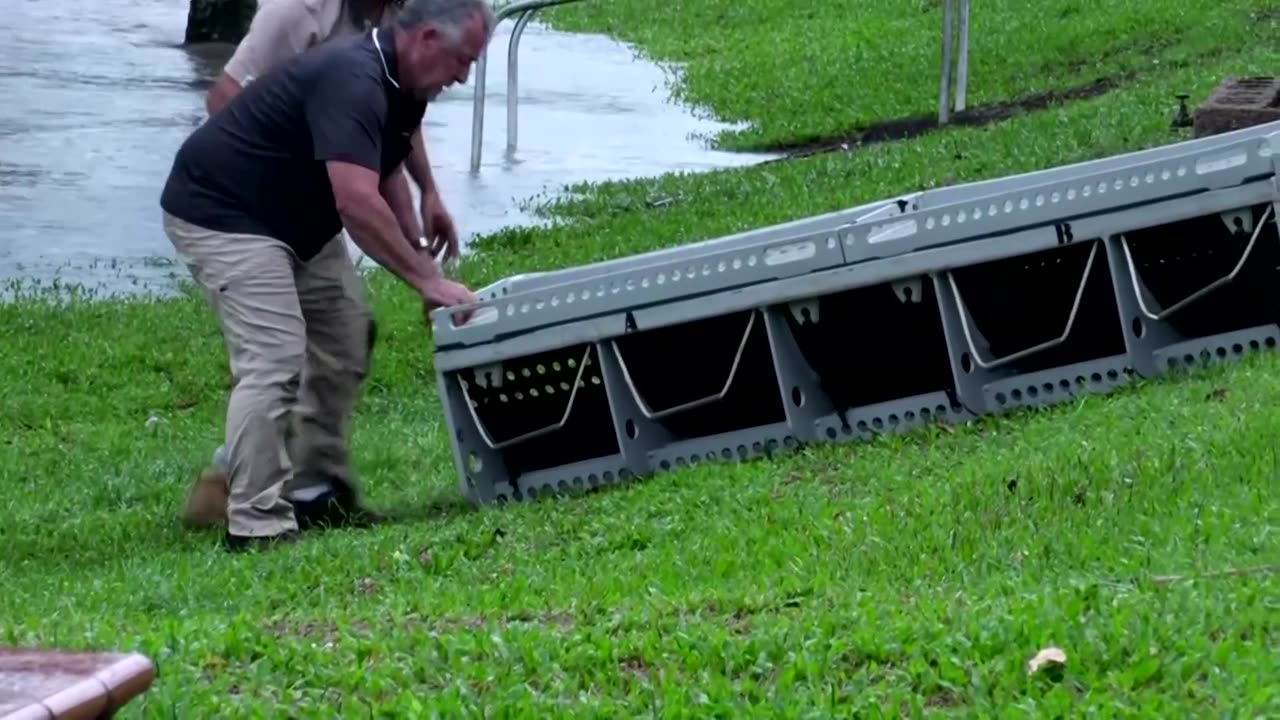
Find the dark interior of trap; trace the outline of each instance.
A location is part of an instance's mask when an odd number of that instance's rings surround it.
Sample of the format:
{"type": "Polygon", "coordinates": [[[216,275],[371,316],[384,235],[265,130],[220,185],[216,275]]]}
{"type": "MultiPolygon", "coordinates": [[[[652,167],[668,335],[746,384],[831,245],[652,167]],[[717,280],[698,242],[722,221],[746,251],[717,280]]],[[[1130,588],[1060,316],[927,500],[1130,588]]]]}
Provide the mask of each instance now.
{"type": "Polygon", "coordinates": [[[503,362],[500,379],[480,369],[470,369],[461,374],[479,420],[496,444],[550,426],[558,425],[569,409],[567,421],[558,429],[499,450],[511,476],[585,460],[616,455],[619,448],[595,344],[580,344],[503,362]],[[571,393],[576,381],[577,393],[571,393]]]}
{"type": "Polygon", "coordinates": [[[678,438],[689,439],[781,422],[785,417],[764,319],[756,310],[749,310],[682,324],[636,332],[616,338],[616,346],[640,400],[655,414],[706,398],[724,396],[715,400],[659,418],[655,421],[678,438]],[[735,360],[740,350],[741,356],[735,370],[735,360]]]}
{"type": "Polygon", "coordinates": [[[787,322],[801,353],[819,378],[821,386],[838,409],[847,410],[943,390],[954,396],[950,363],[933,282],[925,277],[900,285],[898,291],[889,283],[848,290],[817,298],[817,323],[804,305],[785,310],[787,322]]]}
{"type": "MultiPolygon", "coordinates": [[[[961,299],[968,312],[969,327],[983,361],[988,363],[1061,337],[1067,327],[1083,279],[1084,287],[1075,319],[1064,341],[1003,366],[1018,373],[1035,372],[1126,353],[1126,346],[1106,252],[1101,240],[1091,239],[1045,250],[958,269],[952,272],[961,299]]],[[[960,362],[965,369],[978,364],[963,354],[960,362]]],[[[966,342],[962,351],[967,355],[971,353],[966,342]]]]}
{"type": "MultiPolygon", "coordinates": [[[[792,389],[779,387],[763,315],[754,309],[682,324],[628,333],[613,340],[633,386],[618,385],[659,417],[653,420],[679,439],[702,437],[785,421],[784,398],[792,389]],[[667,411],[700,400],[696,407],[667,411]]],[[[1083,277],[1084,289],[1074,325],[1064,342],[1009,364],[1014,372],[1027,373],[1125,353],[1123,327],[1139,328],[1134,318],[1119,317],[1107,254],[1095,238],[1033,253],[953,270],[954,279],[983,357],[989,362],[1059,337],[1065,328],[1083,277]],[[1095,245],[1092,265],[1084,272],[1095,245]]],[[[856,288],[783,309],[783,315],[802,354],[837,407],[847,410],[939,391],[955,394],[935,284],[923,277],[919,281],[856,288]],[[816,306],[817,322],[804,316],[816,306]]],[[[620,453],[596,344],[581,344],[502,363],[501,383],[481,382],[476,368],[461,373],[478,419],[496,443],[560,423],[569,408],[564,426],[499,451],[512,475],[620,453]],[[569,405],[575,379],[579,390],[569,405]]],[[[1125,237],[1136,268],[1158,313],[1233,271],[1252,235],[1249,222],[1230,227],[1217,212],[1207,216],[1130,231],[1125,237]]],[[[1276,322],[1280,317],[1280,233],[1269,215],[1254,249],[1235,280],[1172,314],[1166,321],[1185,337],[1199,337],[1276,322]]],[[[1269,206],[1265,204],[1246,209],[1256,228],[1269,206]]]]}
{"type": "MultiPolygon", "coordinates": [[[[1241,259],[1253,234],[1246,224],[1234,223],[1230,229],[1219,213],[1148,227],[1125,234],[1137,273],[1150,293],[1149,309],[1156,313],[1177,303],[1232,272],[1241,259]]],[[[1276,292],[1280,278],[1280,237],[1271,212],[1248,258],[1233,282],[1225,284],[1169,315],[1164,321],[1185,337],[1200,337],[1244,329],[1280,320],[1280,295],[1276,292]]],[[[1253,228],[1257,228],[1268,208],[1266,203],[1243,210],[1253,218],[1253,228]]]]}

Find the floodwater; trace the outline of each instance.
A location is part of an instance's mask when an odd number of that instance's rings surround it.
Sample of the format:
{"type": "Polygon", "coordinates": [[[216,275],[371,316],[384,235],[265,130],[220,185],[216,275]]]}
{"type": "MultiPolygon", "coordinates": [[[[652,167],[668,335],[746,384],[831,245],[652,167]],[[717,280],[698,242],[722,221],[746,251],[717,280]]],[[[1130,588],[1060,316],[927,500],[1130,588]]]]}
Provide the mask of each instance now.
{"type": "MultiPolygon", "coordinates": [[[[229,53],[228,46],[182,49],[188,0],[8,0],[0,37],[0,169],[0,285],[15,280],[80,284],[102,292],[167,291],[175,277],[185,277],[160,226],[158,198],[176,148],[205,117],[204,93],[229,53]]],[[[522,200],[554,192],[571,183],[711,169],[759,162],[767,156],[710,151],[703,140],[726,125],[702,119],[669,102],[662,68],[637,58],[630,48],[603,36],[559,34],[531,23],[520,45],[518,147],[513,157],[506,154],[507,48],[513,22],[507,19],[497,30],[489,48],[482,166],[474,176],[469,169],[475,72],[466,86],[451,89],[429,108],[425,122],[432,169],[464,241],[507,225],[539,222],[519,208],[522,200]]]]}

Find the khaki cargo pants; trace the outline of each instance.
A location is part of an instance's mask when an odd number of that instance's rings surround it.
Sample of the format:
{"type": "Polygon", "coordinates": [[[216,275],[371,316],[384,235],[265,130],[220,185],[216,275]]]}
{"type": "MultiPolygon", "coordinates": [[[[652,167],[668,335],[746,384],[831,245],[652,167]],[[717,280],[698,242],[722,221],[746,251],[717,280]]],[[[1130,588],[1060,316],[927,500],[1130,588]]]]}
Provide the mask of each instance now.
{"type": "Polygon", "coordinates": [[[206,295],[222,328],[234,383],[226,412],[225,439],[229,470],[228,532],[243,536],[267,536],[298,528],[288,496],[338,479],[357,489],[349,461],[348,440],[350,421],[361,383],[369,371],[369,334],[372,321],[361,283],[340,232],[314,257],[303,264],[284,242],[265,236],[214,232],[164,213],[164,228],[176,251],[206,295]]]}

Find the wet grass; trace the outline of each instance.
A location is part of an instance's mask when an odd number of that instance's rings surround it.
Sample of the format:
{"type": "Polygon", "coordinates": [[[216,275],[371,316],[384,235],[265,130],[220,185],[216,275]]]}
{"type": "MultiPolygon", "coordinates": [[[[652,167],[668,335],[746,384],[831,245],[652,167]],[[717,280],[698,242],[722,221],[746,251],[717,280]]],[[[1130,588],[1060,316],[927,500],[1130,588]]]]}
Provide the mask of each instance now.
{"type": "MultiPolygon", "coordinates": [[[[479,239],[473,246],[483,251],[470,262],[468,277],[486,283],[512,273],[551,269],[684,243],[843,208],[911,191],[1041,169],[1189,139],[1191,131],[1170,129],[1178,105],[1167,101],[1177,92],[1187,92],[1191,108],[1206,98],[1224,77],[1275,73],[1277,55],[1272,46],[1252,44],[1196,67],[1171,67],[1097,97],[1026,114],[986,126],[947,128],[904,142],[893,142],[722,171],[590,184],[570,184],[563,195],[540,199],[534,209],[554,222],[547,228],[510,228],[479,239]]],[[[1270,23],[1275,37],[1280,37],[1280,15],[1270,23]]]]}
{"type": "MultiPolygon", "coordinates": [[[[382,333],[352,442],[373,503],[409,512],[416,520],[374,531],[314,536],[298,547],[253,557],[227,557],[212,534],[183,530],[176,518],[188,481],[218,443],[228,377],[217,329],[197,296],[128,302],[26,295],[0,308],[0,375],[5,391],[0,423],[0,579],[0,643],[138,649],[159,663],[160,681],[125,716],[208,717],[459,716],[871,717],[944,713],[968,717],[1254,717],[1280,714],[1280,607],[1280,499],[1275,439],[1280,431],[1280,358],[1267,357],[1037,412],[858,445],[824,446],[762,462],[702,466],[590,496],[475,512],[460,502],[434,388],[429,341],[409,294],[382,275],[371,282],[382,333]],[[1026,660],[1049,645],[1066,651],[1065,671],[1027,676],[1026,660]]],[[[1224,74],[1274,72],[1275,50],[1255,43],[1192,67],[1169,64],[1103,96],[980,128],[954,129],[913,140],[733,171],[606,184],[546,206],[554,226],[492,235],[461,271],[472,284],[690,241],[914,189],[1017,172],[1169,142],[1173,92],[1203,98],[1224,74]]],[[[791,102],[803,102],[804,89],[779,86],[791,102]]]]}
{"type": "MultiPolygon", "coordinates": [[[[723,121],[753,123],[749,129],[726,131],[716,139],[725,149],[773,149],[812,145],[850,136],[876,123],[904,118],[936,119],[941,65],[942,0],[864,0],[854,3],[796,3],[789,0],[707,0],[675,6],[660,0],[587,1],[546,11],[546,22],[558,29],[607,33],[636,45],[645,55],[678,65],[672,79],[674,97],[712,112],[723,121]]],[[[1275,0],[1191,0],[1118,3],[1101,0],[982,0],[971,7],[968,106],[973,109],[1090,84],[1101,78],[1124,80],[1163,72],[1170,66],[1194,66],[1227,50],[1254,44],[1275,46],[1279,39],[1273,21],[1280,4],[1275,0]]],[[[1168,108],[1177,107],[1171,95],[1163,99],[1168,108]]]]}

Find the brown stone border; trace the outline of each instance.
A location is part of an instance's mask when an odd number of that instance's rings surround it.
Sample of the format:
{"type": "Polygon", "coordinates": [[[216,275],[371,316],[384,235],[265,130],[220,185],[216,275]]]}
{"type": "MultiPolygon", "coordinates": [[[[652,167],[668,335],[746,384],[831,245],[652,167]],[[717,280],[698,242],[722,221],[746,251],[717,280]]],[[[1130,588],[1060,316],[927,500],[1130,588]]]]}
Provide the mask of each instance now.
{"type": "Polygon", "coordinates": [[[1280,120],[1280,77],[1268,76],[1226,78],[1194,112],[1194,136],[1201,137],[1215,135],[1280,120]]]}
{"type": "Polygon", "coordinates": [[[0,720],[87,720],[111,717],[128,702],[148,689],[155,678],[156,670],[150,659],[138,653],[101,653],[0,647],[0,720]]]}

